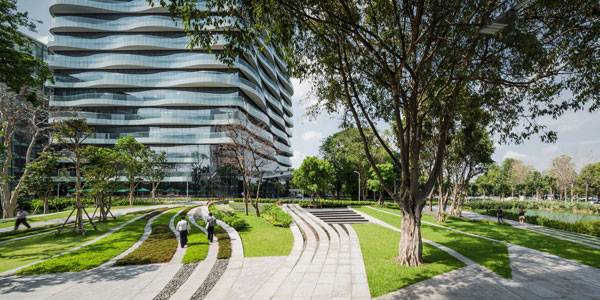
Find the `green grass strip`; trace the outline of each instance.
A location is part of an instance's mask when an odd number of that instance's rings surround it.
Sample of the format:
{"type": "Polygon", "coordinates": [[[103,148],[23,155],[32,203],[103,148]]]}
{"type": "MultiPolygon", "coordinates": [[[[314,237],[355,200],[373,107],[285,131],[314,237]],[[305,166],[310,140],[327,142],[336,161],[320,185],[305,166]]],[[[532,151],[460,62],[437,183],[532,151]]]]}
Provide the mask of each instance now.
{"type": "Polygon", "coordinates": [[[243,246],[245,258],[246,257],[279,256],[287,256],[291,251],[293,244],[293,236],[291,230],[288,228],[275,226],[271,224],[264,219],[253,214],[247,216],[243,213],[237,213],[238,216],[246,221],[249,225],[249,227],[239,231],[243,246]]]}
{"type": "Polygon", "coordinates": [[[366,271],[371,295],[375,297],[388,293],[417,282],[425,280],[437,275],[442,274],[463,267],[464,264],[450,255],[434,247],[427,244],[423,244],[423,256],[424,264],[418,267],[410,267],[402,266],[395,261],[398,251],[400,236],[397,232],[391,230],[375,224],[355,224],[352,225],[358,236],[366,271]]]}
{"type": "Polygon", "coordinates": [[[138,265],[169,262],[177,250],[178,242],[175,235],[171,230],[169,226],[170,219],[182,209],[178,207],[170,210],[163,214],[153,221],[152,226],[152,232],[144,242],[138,248],[116,262],[116,265],[138,265]]]}
{"type": "Polygon", "coordinates": [[[144,228],[151,217],[163,211],[155,211],[137,221],[127,225],[109,236],[95,243],[82,248],[69,254],[50,259],[40,263],[21,270],[17,274],[22,275],[43,274],[65,272],[77,272],[94,268],[99,266],[108,261],[112,258],[125,251],[135,244],[140,239],[144,232],[144,228]]]}
{"type": "MultiPolygon", "coordinates": [[[[499,224],[495,222],[470,220],[463,218],[458,218],[450,217],[443,226],[498,240],[499,240],[559,256],[563,258],[573,260],[593,267],[600,268],[600,249],[596,249],[577,243],[572,242],[527,230],[514,227],[507,224],[499,224]]],[[[429,215],[424,215],[422,220],[430,222],[435,222],[433,217],[429,215]]],[[[386,209],[392,212],[399,214],[400,210],[386,209]]]]}
{"type": "MultiPolygon", "coordinates": [[[[450,248],[505,278],[511,278],[512,271],[508,254],[508,250],[505,244],[471,236],[466,235],[446,229],[425,224],[421,224],[421,231],[423,238],[433,241],[450,248]]],[[[401,217],[382,212],[368,207],[354,208],[368,214],[385,222],[397,228],[401,227],[401,217]]],[[[383,209],[398,214],[399,210],[387,209],[383,209]]]]}
{"type": "MultiPolygon", "coordinates": [[[[196,263],[206,259],[208,253],[209,245],[207,237],[201,229],[200,229],[187,220],[190,224],[190,229],[188,235],[188,242],[186,251],[182,260],[182,263],[187,264],[192,263],[196,263]]],[[[196,223],[200,226],[205,226],[204,220],[198,219],[197,218],[196,223]]]]}
{"type": "Polygon", "coordinates": [[[216,226],[215,229],[215,235],[218,240],[219,247],[217,255],[218,260],[219,259],[227,259],[231,257],[232,250],[231,245],[231,241],[228,233],[220,226],[216,226]]]}
{"type": "Polygon", "coordinates": [[[111,229],[124,223],[138,216],[140,213],[133,213],[118,217],[116,220],[110,219],[105,222],[96,222],[98,230],[94,230],[87,222],[85,226],[86,234],[82,235],[71,230],[72,225],[68,226],[62,233],[52,233],[33,237],[26,239],[15,241],[9,241],[0,245],[0,272],[7,271],[30,263],[39,260],[46,259],[66,251],[83,243],[90,241],[107,232],[111,229]]]}

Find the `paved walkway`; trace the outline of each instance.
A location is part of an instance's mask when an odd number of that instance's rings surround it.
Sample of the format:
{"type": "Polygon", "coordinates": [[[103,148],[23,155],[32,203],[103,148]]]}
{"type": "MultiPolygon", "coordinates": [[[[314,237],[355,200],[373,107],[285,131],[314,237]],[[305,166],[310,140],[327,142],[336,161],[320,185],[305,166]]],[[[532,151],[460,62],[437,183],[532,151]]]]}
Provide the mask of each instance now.
{"type": "MultiPolygon", "coordinates": [[[[600,249],[600,238],[588,235],[565,231],[547,227],[527,223],[521,224],[517,221],[504,219],[505,222],[517,228],[533,231],[542,234],[584,245],[596,249],[600,249]]],[[[462,217],[475,220],[484,220],[493,222],[497,222],[497,218],[468,211],[462,211],[462,217]]],[[[434,213],[438,208],[434,206],[434,213]]]]}
{"type": "Polygon", "coordinates": [[[73,273],[64,273],[17,277],[13,276],[0,277],[0,298],[13,299],[64,299],[68,300],[73,299],[151,299],[159,293],[180,268],[181,264],[181,255],[178,260],[174,258],[170,263],[135,266],[122,266],[118,267],[102,266],[95,269],[73,273]]]}
{"type": "MultiPolygon", "coordinates": [[[[134,212],[148,210],[165,207],[173,207],[178,205],[172,204],[163,204],[165,205],[142,206],[138,206],[123,208],[116,209],[112,212],[114,216],[118,216],[134,212]]],[[[29,223],[32,228],[40,227],[48,225],[62,224],[65,221],[66,217],[59,217],[59,218],[43,221],[33,222],[29,223]]],[[[12,227],[0,228],[0,232],[7,232],[12,231],[15,229],[11,226],[12,227]]],[[[73,219],[73,216],[70,217],[73,219]]],[[[87,212],[91,214],[91,212],[87,212]]]]}
{"type": "MultiPolygon", "coordinates": [[[[550,298],[573,299],[600,299],[600,269],[595,268],[532,249],[509,244],[508,250],[512,271],[512,279],[505,279],[476,264],[471,264],[464,268],[437,276],[383,296],[378,299],[481,299],[545,299],[550,298]]],[[[389,214],[393,213],[381,210],[389,214]]]]}

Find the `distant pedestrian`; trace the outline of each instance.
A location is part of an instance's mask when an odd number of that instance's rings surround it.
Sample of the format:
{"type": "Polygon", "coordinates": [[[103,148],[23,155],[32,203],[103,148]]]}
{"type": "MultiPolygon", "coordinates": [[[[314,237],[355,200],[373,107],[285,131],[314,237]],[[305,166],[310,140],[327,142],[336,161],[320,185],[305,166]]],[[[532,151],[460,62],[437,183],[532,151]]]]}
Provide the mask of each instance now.
{"type": "Polygon", "coordinates": [[[519,210],[519,222],[520,224],[524,224],[525,222],[525,212],[523,208],[521,207],[519,210]]]}
{"type": "Polygon", "coordinates": [[[501,207],[499,207],[496,212],[497,216],[498,223],[500,224],[504,224],[503,217],[504,219],[504,213],[501,207]]]}
{"type": "Polygon", "coordinates": [[[14,230],[17,230],[20,225],[21,224],[25,225],[28,229],[32,227],[27,223],[27,211],[22,208],[18,208],[17,215],[16,213],[15,225],[14,230]]]}
{"type": "Polygon", "coordinates": [[[217,221],[215,217],[210,212],[206,220],[206,227],[208,235],[208,239],[211,244],[213,242],[214,232],[217,221]]]}
{"type": "Polygon", "coordinates": [[[180,240],[180,244],[181,248],[187,247],[186,246],[189,227],[189,225],[184,216],[182,216],[180,221],[176,224],[176,229],[179,233],[180,240]]]}

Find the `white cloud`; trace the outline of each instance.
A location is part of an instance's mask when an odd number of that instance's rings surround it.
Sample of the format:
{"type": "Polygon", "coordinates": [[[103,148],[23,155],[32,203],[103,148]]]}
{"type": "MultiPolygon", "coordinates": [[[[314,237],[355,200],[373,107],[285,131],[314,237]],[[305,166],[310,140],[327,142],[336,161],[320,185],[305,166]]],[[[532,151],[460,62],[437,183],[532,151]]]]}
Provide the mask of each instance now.
{"type": "Polygon", "coordinates": [[[503,158],[503,160],[506,159],[511,158],[520,160],[525,161],[529,160],[529,156],[525,154],[510,150],[508,151],[507,151],[503,158]]]}
{"type": "Polygon", "coordinates": [[[321,132],[314,131],[310,130],[303,133],[302,133],[301,137],[303,141],[308,142],[320,142],[322,138],[323,137],[321,132]]]}
{"type": "Polygon", "coordinates": [[[49,36],[47,35],[45,35],[37,38],[38,40],[39,41],[47,45],[49,41],[49,36]]]}
{"type": "Polygon", "coordinates": [[[293,151],[293,156],[291,159],[292,167],[294,168],[298,168],[301,164],[304,159],[307,155],[305,153],[298,151],[293,151]]]}

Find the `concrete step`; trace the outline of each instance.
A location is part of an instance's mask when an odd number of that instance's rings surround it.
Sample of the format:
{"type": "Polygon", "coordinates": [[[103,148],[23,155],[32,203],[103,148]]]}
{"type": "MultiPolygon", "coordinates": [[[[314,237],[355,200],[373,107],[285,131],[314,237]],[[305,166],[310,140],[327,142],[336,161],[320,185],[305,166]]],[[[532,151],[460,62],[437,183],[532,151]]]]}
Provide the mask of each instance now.
{"type": "Polygon", "coordinates": [[[347,209],[310,209],[309,212],[323,221],[327,223],[348,224],[369,222],[365,218],[351,210],[347,209]]]}

